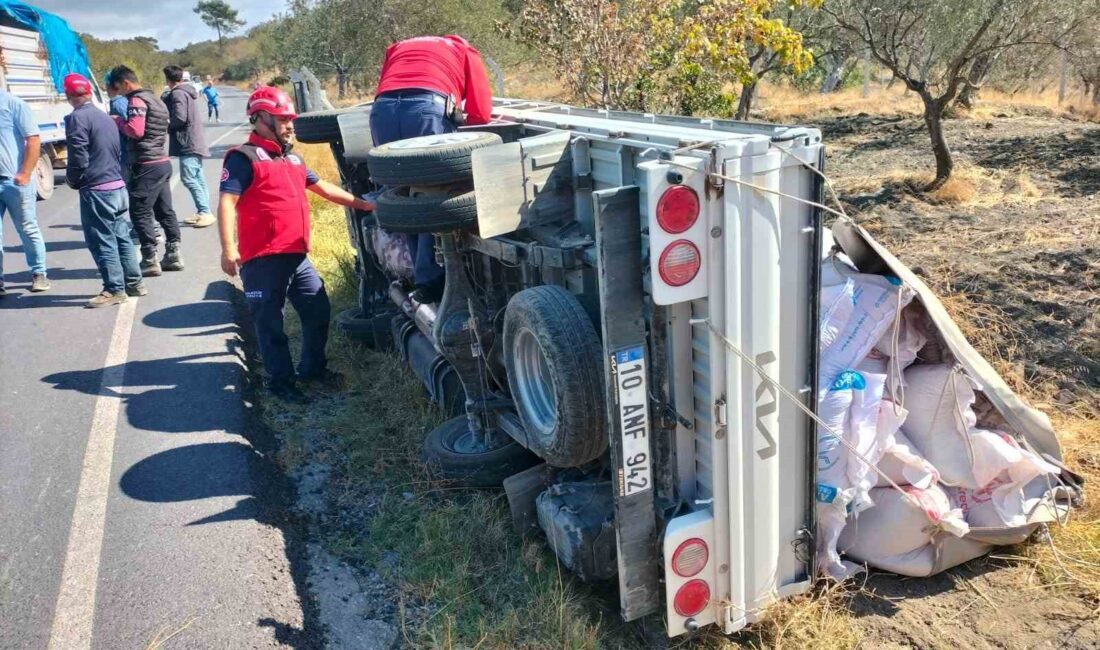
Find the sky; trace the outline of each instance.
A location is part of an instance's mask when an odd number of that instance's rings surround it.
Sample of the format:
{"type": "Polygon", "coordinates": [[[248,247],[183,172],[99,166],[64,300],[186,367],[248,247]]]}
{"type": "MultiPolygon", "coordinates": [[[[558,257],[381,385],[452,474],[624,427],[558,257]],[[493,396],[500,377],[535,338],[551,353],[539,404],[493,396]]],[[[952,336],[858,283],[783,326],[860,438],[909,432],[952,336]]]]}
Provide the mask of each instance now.
{"type": "MultiPolygon", "coordinates": [[[[216,38],[216,32],[204,24],[193,10],[197,0],[23,0],[29,4],[59,15],[65,19],[75,31],[87,33],[102,39],[122,39],[137,36],[150,36],[157,38],[161,49],[177,49],[190,43],[216,38]]],[[[243,31],[285,9],[285,0],[228,0],[229,4],[239,11],[240,18],[248,22],[243,31]]]]}

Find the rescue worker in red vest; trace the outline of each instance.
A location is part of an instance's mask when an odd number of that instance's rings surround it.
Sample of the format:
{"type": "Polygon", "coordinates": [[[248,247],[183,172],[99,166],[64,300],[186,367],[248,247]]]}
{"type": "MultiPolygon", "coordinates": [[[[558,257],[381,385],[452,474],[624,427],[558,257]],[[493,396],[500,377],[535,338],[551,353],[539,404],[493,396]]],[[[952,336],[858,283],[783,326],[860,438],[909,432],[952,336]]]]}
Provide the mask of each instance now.
{"type": "Polygon", "coordinates": [[[331,306],[322,280],[307,256],[310,246],[310,208],[306,189],[333,203],[365,211],[373,210],[373,205],[316,176],[292,150],[294,107],[286,93],[275,87],[260,87],[248,98],[247,115],[254,128],[246,143],[230,150],[225,156],[220,184],[219,219],[222,269],[231,276],[241,274],[247,305],[255,323],[261,355],[270,377],[268,387],[279,399],[300,404],[309,401],[296,385],[296,380],[330,382],[337,377],[326,368],[326,350],[331,306]],[[301,317],[303,340],[301,358],[295,373],[283,324],[284,306],[287,298],[301,317]]]}
{"type": "MultiPolygon", "coordinates": [[[[395,43],[387,49],[375,100],[370,115],[370,125],[375,146],[402,139],[452,132],[459,126],[485,124],[491,120],[492,100],[489,78],[478,50],[459,35],[417,37],[395,43]]],[[[443,294],[444,271],[435,261],[433,234],[409,235],[409,249],[415,265],[414,280],[418,287],[418,302],[437,302],[443,294]]]]}

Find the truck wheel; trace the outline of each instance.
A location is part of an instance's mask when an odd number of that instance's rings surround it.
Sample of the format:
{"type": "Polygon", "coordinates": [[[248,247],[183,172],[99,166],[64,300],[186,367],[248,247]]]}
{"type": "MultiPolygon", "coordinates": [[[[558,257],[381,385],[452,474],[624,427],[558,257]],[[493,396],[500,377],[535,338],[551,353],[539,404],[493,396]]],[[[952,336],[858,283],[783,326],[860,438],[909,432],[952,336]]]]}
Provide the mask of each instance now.
{"type": "Polygon", "coordinates": [[[312,144],[337,142],[341,140],[341,135],[338,118],[342,114],[359,111],[370,110],[363,107],[354,107],[345,109],[313,112],[300,115],[294,120],[295,139],[303,143],[312,144]]]}
{"type": "Polygon", "coordinates": [[[470,430],[467,416],[463,414],[443,423],[429,433],[424,443],[423,458],[436,478],[448,480],[465,487],[500,487],[505,479],[537,464],[540,460],[510,438],[501,446],[494,449],[485,450],[470,430]]]}
{"type": "Polygon", "coordinates": [[[413,234],[477,229],[477,212],[475,199],[473,191],[457,194],[434,194],[410,196],[409,187],[396,187],[388,190],[377,198],[375,216],[379,225],[387,231],[413,234]]]}
{"type": "Polygon", "coordinates": [[[368,155],[368,165],[371,177],[376,184],[393,186],[412,185],[444,185],[456,182],[472,180],[471,154],[474,150],[503,143],[500,136],[489,132],[462,131],[450,133],[423,136],[392,142],[373,148],[368,155]]]}
{"type": "Polygon", "coordinates": [[[523,290],[512,297],[507,306],[504,324],[504,356],[510,391],[521,420],[528,434],[528,448],[552,465],[562,467],[578,466],[597,458],[605,452],[609,443],[606,421],[602,351],[594,326],[576,297],[560,287],[547,285],[523,290]]]}
{"type": "Polygon", "coordinates": [[[374,330],[373,319],[362,315],[362,311],[358,306],[341,312],[335,316],[334,321],[338,329],[351,339],[370,347],[374,346],[374,330]]]}
{"type": "Polygon", "coordinates": [[[50,158],[46,155],[42,155],[39,159],[35,167],[36,191],[38,200],[47,200],[53,195],[55,187],[54,178],[54,170],[50,158]]]}

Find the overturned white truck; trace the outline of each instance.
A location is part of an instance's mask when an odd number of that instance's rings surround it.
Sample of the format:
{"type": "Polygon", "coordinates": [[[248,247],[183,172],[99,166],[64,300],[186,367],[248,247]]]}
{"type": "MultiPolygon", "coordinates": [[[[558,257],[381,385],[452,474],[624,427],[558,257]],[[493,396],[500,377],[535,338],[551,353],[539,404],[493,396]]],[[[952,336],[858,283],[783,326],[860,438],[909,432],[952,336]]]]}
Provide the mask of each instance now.
{"type": "Polygon", "coordinates": [[[843,576],[862,562],[923,576],[982,554],[994,544],[1016,543],[1056,517],[1080,494],[1078,479],[1062,467],[1059,444],[1046,417],[1022,403],[966,341],[925,283],[846,217],[826,231],[823,139],[817,129],[595,110],[528,101],[499,100],[493,124],[371,148],[367,106],[301,116],[295,128],[304,142],[330,142],[348,189],[360,194],[381,190],[376,214],[348,214],[361,281],[360,306],[337,319],[343,330],[381,348],[394,346],[423,381],[428,394],[455,416],[427,437],[424,456],[442,477],[470,486],[504,485],[520,529],[545,533],[562,562],[584,579],[618,579],[622,616],[628,620],[663,611],[671,637],[714,624],[731,633],[758,619],[770,603],[808,590],[820,573],[843,576]],[[448,277],[439,304],[417,302],[407,250],[394,234],[432,232],[448,277]],[[913,367],[948,368],[940,386],[952,399],[947,412],[919,413],[920,431],[905,431],[906,387],[913,367]],[[883,527],[909,526],[908,541],[877,544],[883,527]],[[933,466],[940,448],[950,449],[958,472],[933,466]],[[994,513],[971,506],[996,494],[994,513]],[[972,442],[988,432],[997,441],[972,442]]]}

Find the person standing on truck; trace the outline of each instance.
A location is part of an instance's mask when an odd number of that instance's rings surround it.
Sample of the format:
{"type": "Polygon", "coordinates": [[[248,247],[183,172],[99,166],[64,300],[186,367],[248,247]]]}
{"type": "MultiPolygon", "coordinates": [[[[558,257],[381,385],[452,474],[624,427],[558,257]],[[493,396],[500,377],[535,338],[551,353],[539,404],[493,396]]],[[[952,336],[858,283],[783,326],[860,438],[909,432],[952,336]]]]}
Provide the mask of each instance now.
{"type": "MultiPolygon", "coordinates": [[[[413,38],[391,44],[386,51],[376,97],[370,116],[370,126],[375,146],[407,138],[452,132],[464,124],[485,124],[491,120],[492,101],[490,81],[478,50],[460,36],[449,35],[440,37],[430,36],[413,38]]],[[[438,302],[442,297],[445,273],[435,260],[433,235],[429,233],[408,236],[410,254],[415,263],[414,278],[419,302],[438,302]]]]}
{"type": "Polygon", "coordinates": [[[142,296],[147,294],[126,218],[129,204],[120,161],[121,142],[118,129],[111,117],[96,108],[92,101],[92,84],[85,76],[73,73],[64,78],[65,95],[74,110],[64,118],[67,146],[66,182],[69,186],[78,190],[81,220],[86,243],[103,280],[103,290],[85,305],[90,308],[101,308],[125,302],[129,296],[142,296]]]}
{"type": "Polygon", "coordinates": [[[0,298],[6,295],[3,278],[3,248],[2,233],[4,212],[9,213],[23,244],[25,258],[32,275],[31,292],[43,292],[51,288],[47,275],[44,241],[38,225],[36,214],[36,179],[34,173],[41,151],[41,140],[38,127],[31,110],[23,100],[5,90],[0,90],[0,298]]]}
{"type": "Polygon", "coordinates": [[[220,123],[219,104],[219,95],[210,78],[207,78],[205,87],[203,88],[202,93],[207,102],[208,114],[208,120],[212,119],[215,124],[220,123]]]}
{"type": "Polygon", "coordinates": [[[203,173],[203,159],[209,156],[205,135],[198,104],[199,100],[197,92],[181,67],[177,65],[168,65],[163,70],[166,80],[171,87],[167,103],[169,115],[169,155],[178,157],[181,181],[191,194],[197,213],[184,221],[196,228],[203,228],[214,224],[216,220],[211,213],[209,203],[210,199],[203,173]]]}
{"type": "Polygon", "coordinates": [[[326,368],[326,350],[331,306],[322,280],[307,256],[310,246],[310,208],[306,189],[333,203],[363,211],[373,210],[373,205],[316,176],[292,150],[294,105],[286,93],[275,87],[261,87],[248,98],[247,115],[254,128],[246,143],[230,150],[225,156],[221,177],[218,219],[222,250],[221,267],[231,277],[240,273],[247,305],[255,324],[260,352],[270,377],[268,387],[275,396],[287,402],[304,403],[309,399],[296,387],[296,380],[331,382],[336,376],[326,368]],[[301,357],[296,375],[282,321],[287,298],[300,316],[303,338],[301,357]]]}
{"type": "Polygon", "coordinates": [[[115,118],[125,140],[131,176],[129,191],[131,218],[138,232],[141,248],[141,268],[143,276],[159,276],[162,271],[182,271],[184,266],[180,251],[180,230],[171,200],[170,181],[172,169],[167,150],[169,119],[167,107],[156,95],[141,86],[134,71],[123,65],[111,69],[107,79],[108,87],[117,93],[125,95],[128,101],[126,118],[115,118]],[[156,222],[160,224],[166,237],[164,259],[157,261],[156,222]]]}

